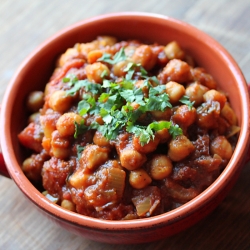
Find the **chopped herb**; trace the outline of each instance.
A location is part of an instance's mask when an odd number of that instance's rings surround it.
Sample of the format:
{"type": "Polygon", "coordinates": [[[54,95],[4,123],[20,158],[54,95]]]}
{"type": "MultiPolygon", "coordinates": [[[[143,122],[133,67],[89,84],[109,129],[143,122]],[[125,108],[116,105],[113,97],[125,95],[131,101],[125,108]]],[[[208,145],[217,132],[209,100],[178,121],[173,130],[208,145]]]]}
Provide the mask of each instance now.
{"type": "Polygon", "coordinates": [[[73,95],[82,88],[87,92],[91,92],[93,94],[97,94],[101,93],[101,86],[99,84],[93,83],[86,79],[84,80],[80,80],[72,82],[71,83],[73,87],[65,92],[67,93],[65,94],[69,95],[73,95]]]}
{"type": "Polygon", "coordinates": [[[111,64],[117,64],[119,62],[126,60],[127,58],[125,54],[124,48],[122,48],[114,55],[113,59],[111,59],[111,55],[106,53],[105,53],[97,60],[100,61],[105,62],[111,64]]]}
{"type": "Polygon", "coordinates": [[[174,139],[178,136],[182,134],[182,130],[177,123],[176,125],[172,126],[170,126],[169,131],[169,132],[173,138],[174,139]]]}
{"type": "Polygon", "coordinates": [[[83,119],[80,124],[76,122],[75,123],[75,131],[74,136],[75,140],[80,134],[82,134],[88,130],[88,126],[85,125],[83,119]]]}
{"type": "MultiPolygon", "coordinates": [[[[183,133],[181,129],[178,125],[172,125],[170,121],[153,122],[146,126],[142,126],[138,124],[138,120],[141,115],[149,111],[164,111],[172,106],[169,100],[169,97],[165,91],[165,85],[158,84],[157,78],[152,77],[148,77],[144,74],[148,73],[138,64],[130,63],[126,66],[127,76],[130,72],[132,73],[128,77],[117,83],[106,79],[103,80],[103,84],[92,83],[87,80],[77,80],[77,78],[73,76],[65,79],[64,81],[72,86],[67,92],[68,95],[73,95],[82,88],[85,91],[82,96],[82,100],[78,104],[77,110],[80,115],[101,115],[104,124],[98,124],[97,122],[93,122],[90,126],[85,126],[83,121],[81,124],[75,123],[75,138],[89,129],[96,129],[104,135],[107,139],[111,140],[116,139],[120,131],[124,129],[140,138],[140,144],[144,145],[154,138],[155,132],[164,128],[168,129],[173,138],[183,133]],[[144,80],[143,86],[140,88],[134,86],[135,80],[130,79],[135,68],[136,67],[140,67],[144,80]],[[149,92],[147,97],[145,97],[142,87],[147,86],[149,92]],[[132,103],[137,104],[136,108],[132,103]]],[[[115,61],[122,60],[124,51],[122,50],[111,60],[115,61]]],[[[190,106],[192,104],[187,97],[186,97],[179,100],[184,102],[190,106]]]]}
{"type": "Polygon", "coordinates": [[[191,102],[188,96],[184,95],[179,101],[183,104],[187,105],[190,110],[191,110],[195,102],[196,101],[191,102]]]}

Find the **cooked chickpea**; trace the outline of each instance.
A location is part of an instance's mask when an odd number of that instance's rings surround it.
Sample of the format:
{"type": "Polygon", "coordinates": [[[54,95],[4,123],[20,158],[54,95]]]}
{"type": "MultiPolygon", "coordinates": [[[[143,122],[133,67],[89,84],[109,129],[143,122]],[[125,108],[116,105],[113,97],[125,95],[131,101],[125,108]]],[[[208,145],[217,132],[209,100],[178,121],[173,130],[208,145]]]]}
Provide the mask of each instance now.
{"type": "Polygon", "coordinates": [[[226,96],[218,91],[213,89],[208,91],[203,95],[203,97],[204,101],[208,102],[209,101],[216,101],[220,103],[220,109],[222,110],[227,100],[226,96]]]}
{"type": "Polygon", "coordinates": [[[39,109],[43,107],[44,101],[44,93],[41,91],[34,91],[30,93],[28,97],[27,102],[26,104],[28,109],[33,112],[35,112],[39,111],[39,109]]]}
{"type": "Polygon", "coordinates": [[[217,85],[215,81],[211,75],[207,73],[206,72],[203,68],[196,67],[198,68],[191,68],[191,73],[194,81],[198,81],[201,84],[209,88],[210,89],[216,89],[217,87],[217,85]]]}
{"type": "Polygon", "coordinates": [[[156,111],[152,111],[150,112],[154,118],[154,119],[158,121],[161,120],[170,120],[171,114],[172,116],[172,112],[171,108],[167,108],[163,111],[157,110],[156,111]]]}
{"type": "Polygon", "coordinates": [[[80,124],[85,120],[78,114],[71,112],[70,113],[66,113],[61,116],[58,120],[56,124],[56,127],[60,135],[60,136],[64,137],[65,136],[70,136],[74,135],[75,131],[75,123],[80,124]]]}
{"type": "Polygon", "coordinates": [[[113,65],[113,66],[112,70],[114,75],[118,77],[123,77],[128,73],[125,71],[124,70],[127,66],[129,62],[128,60],[123,60],[125,61],[121,61],[113,65]]]}
{"type": "Polygon", "coordinates": [[[234,111],[231,107],[229,103],[227,102],[226,102],[222,110],[221,111],[221,116],[226,119],[227,122],[231,125],[236,125],[237,123],[237,117],[234,111]]]}
{"type": "Polygon", "coordinates": [[[129,182],[132,187],[136,189],[141,189],[147,187],[152,181],[151,177],[148,174],[144,169],[138,169],[130,172],[129,177],[129,182]]]}
{"type": "Polygon", "coordinates": [[[102,83],[104,78],[109,77],[110,73],[110,71],[108,67],[104,64],[100,62],[95,62],[95,63],[87,65],[85,68],[87,77],[89,81],[97,83],[102,83]]]}
{"type": "Polygon", "coordinates": [[[94,176],[88,173],[85,173],[85,169],[79,168],[69,177],[69,182],[71,186],[77,189],[85,188],[90,185],[91,185],[95,182],[95,178],[92,177],[94,176]]]}
{"type": "Polygon", "coordinates": [[[96,131],[93,138],[93,142],[97,145],[103,147],[110,147],[110,143],[108,139],[104,136],[103,135],[103,134],[98,131],[96,131]]]}
{"type": "Polygon", "coordinates": [[[196,110],[193,106],[191,109],[186,105],[180,105],[175,112],[174,116],[173,114],[173,119],[176,123],[181,124],[183,125],[181,126],[187,127],[191,125],[195,122],[196,118],[196,110]]]}
{"type": "Polygon", "coordinates": [[[161,84],[165,84],[170,81],[172,81],[180,83],[185,83],[191,80],[192,80],[191,69],[189,65],[185,62],[178,59],[171,59],[164,68],[162,72],[158,75],[158,78],[161,83],[161,84]]]}
{"type": "Polygon", "coordinates": [[[94,145],[90,144],[88,145],[87,145],[82,153],[80,160],[80,165],[91,170],[95,170],[98,167],[104,163],[109,159],[109,149],[104,147],[103,148],[97,145],[94,145]]]}
{"type": "Polygon", "coordinates": [[[62,207],[68,210],[75,212],[76,210],[75,204],[71,201],[69,200],[64,199],[63,201],[62,199],[61,206],[62,207]]]}
{"type": "Polygon", "coordinates": [[[141,145],[139,137],[133,136],[133,146],[135,149],[136,150],[141,153],[146,153],[144,154],[149,153],[155,151],[158,145],[160,140],[159,139],[159,138],[155,136],[154,139],[152,139],[147,143],[143,145],[141,145]]]}
{"type": "Polygon", "coordinates": [[[195,101],[194,105],[196,106],[200,105],[203,101],[203,96],[209,89],[205,86],[202,85],[197,82],[194,82],[187,87],[185,91],[185,95],[188,96],[191,102],[195,101]]]}
{"type": "Polygon", "coordinates": [[[159,130],[156,132],[156,135],[159,139],[160,140],[159,143],[163,143],[167,142],[170,138],[171,136],[168,130],[169,129],[163,128],[165,129],[159,130]]]}
{"type": "Polygon", "coordinates": [[[175,103],[178,102],[185,93],[185,89],[184,86],[176,82],[172,81],[171,81],[166,84],[166,92],[169,96],[169,98],[171,103],[175,103]]]}
{"type": "Polygon", "coordinates": [[[211,143],[211,148],[210,146],[211,152],[212,154],[216,154],[220,156],[222,158],[228,160],[230,159],[233,153],[233,150],[231,145],[227,139],[226,140],[225,136],[217,136],[211,143]]]}
{"type": "Polygon", "coordinates": [[[99,41],[99,46],[103,47],[107,46],[111,46],[115,44],[117,41],[118,40],[114,37],[110,36],[98,36],[97,39],[98,43],[99,41]]]}
{"type": "Polygon", "coordinates": [[[60,67],[64,66],[66,62],[70,61],[72,58],[76,58],[80,56],[77,45],[76,47],[67,49],[65,53],[61,55],[57,63],[57,66],[60,67]]]}
{"type": "Polygon", "coordinates": [[[28,123],[34,122],[35,123],[39,122],[40,118],[40,113],[38,112],[34,113],[33,114],[29,116],[28,121],[28,123]]]}
{"type": "Polygon", "coordinates": [[[156,56],[150,46],[146,45],[142,45],[137,48],[136,49],[131,59],[134,63],[139,64],[140,64],[147,70],[148,70],[152,69],[155,65],[157,60],[157,56],[156,56]]]}
{"type": "Polygon", "coordinates": [[[219,102],[211,101],[213,102],[207,102],[202,104],[201,106],[197,107],[197,122],[198,126],[202,128],[209,129],[216,128],[218,125],[218,120],[220,113],[220,106],[219,102]]]}
{"type": "Polygon", "coordinates": [[[191,141],[184,135],[179,135],[181,136],[178,136],[170,142],[169,147],[168,154],[169,158],[173,161],[181,161],[193,152],[195,148],[191,141]]]}
{"type": "Polygon", "coordinates": [[[180,60],[184,59],[185,55],[185,52],[184,52],[176,41],[173,41],[169,43],[165,46],[164,51],[169,59],[182,59],[180,60]]]}
{"type": "Polygon", "coordinates": [[[62,90],[59,90],[52,93],[49,99],[49,107],[55,111],[63,113],[63,112],[67,111],[71,107],[72,101],[72,96],[66,94],[66,92],[62,90]]]}
{"type": "Polygon", "coordinates": [[[87,56],[87,60],[89,64],[91,64],[95,63],[98,59],[102,57],[103,53],[103,51],[99,50],[92,50],[94,51],[90,51],[87,56]]]}
{"type": "Polygon", "coordinates": [[[167,177],[172,173],[173,165],[171,160],[165,155],[157,155],[153,157],[150,163],[150,175],[153,179],[157,180],[161,180],[167,177]]]}
{"type": "Polygon", "coordinates": [[[51,154],[55,157],[61,159],[66,159],[69,157],[70,153],[70,143],[68,139],[64,138],[62,138],[57,130],[55,130],[52,134],[51,142],[51,147],[50,154],[51,154]]]}
{"type": "Polygon", "coordinates": [[[139,152],[132,148],[126,147],[128,148],[122,149],[120,153],[120,157],[121,165],[125,168],[129,170],[134,170],[140,168],[146,161],[147,160],[146,155],[139,152]]]}

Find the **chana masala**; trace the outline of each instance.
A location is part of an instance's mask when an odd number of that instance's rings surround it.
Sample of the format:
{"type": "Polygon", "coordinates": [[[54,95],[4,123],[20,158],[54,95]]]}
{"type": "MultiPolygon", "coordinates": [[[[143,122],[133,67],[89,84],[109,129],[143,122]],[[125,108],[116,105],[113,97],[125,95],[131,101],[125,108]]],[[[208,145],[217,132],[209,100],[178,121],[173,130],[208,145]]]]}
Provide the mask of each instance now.
{"type": "Polygon", "coordinates": [[[39,188],[47,198],[66,209],[85,215],[97,218],[111,220],[135,219],[158,215],[174,209],[196,197],[212,183],[224,169],[231,157],[236,143],[239,130],[235,113],[231,107],[226,94],[218,89],[216,81],[205,69],[197,66],[193,58],[184,51],[175,40],[165,45],[153,44],[145,44],[137,40],[118,41],[115,37],[101,36],[88,43],[79,43],[68,49],[58,58],[55,69],[44,90],[31,92],[27,99],[27,108],[31,111],[27,125],[18,136],[21,143],[27,150],[29,156],[22,164],[23,173],[39,188]]]}

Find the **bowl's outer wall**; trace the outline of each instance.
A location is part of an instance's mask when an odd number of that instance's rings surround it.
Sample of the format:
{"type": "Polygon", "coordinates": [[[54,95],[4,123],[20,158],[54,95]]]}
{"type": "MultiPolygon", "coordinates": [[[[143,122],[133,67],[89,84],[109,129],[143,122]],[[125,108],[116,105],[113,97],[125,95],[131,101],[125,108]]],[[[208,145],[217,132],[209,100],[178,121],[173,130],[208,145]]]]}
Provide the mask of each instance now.
{"type": "MultiPolygon", "coordinates": [[[[107,16],[103,19],[98,18],[79,23],[63,32],[58,34],[40,46],[20,67],[16,74],[13,78],[3,103],[1,116],[2,132],[6,135],[1,140],[5,158],[10,174],[19,187],[35,204],[53,216],[59,216],[54,220],[67,229],[89,238],[112,243],[138,243],[146,240],[150,241],[162,238],[176,233],[187,228],[202,218],[214,209],[224,197],[238,176],[240,170],[240,166],[246,153],[246,144],[242,145],[243,149],[239,153],[241,157],[238,161],[235,170],[231,171],[227,181],[221,184],[220,190],[216,190],[211,196],[207,196],[200,205],[199,207],[186,208],[184,213],[170,223],[160,220],[152,226],[147,222],[143,224],[138,223],[138,226],[131,230],[128,222],[123,230],[115,222],[113,228],[108,226],[105,234],[105,225],[96,230],[98,223],[93,223],[94,229],[90,229],[91,225],[90,219],[84,227],[78,225],[74,221],[77,215],[72,219],[70,214],[63,219],[57,219],[62,217],[61,211],[64,209],[58,208],[55,211],[48,201],[41,199],[41,195],[31,184],[23,174],[20,165],[26,156],[26,152],[20,145],[16,135],[22,130],[26,123],[27,115],[25,107],[25,99],[29,92],[37,89],[43,90],[45,85],[53,71],[57,57],[68,48],[74,46],[75,43],[88,42],[94,39],[99,35],[112,35],[122,39],[139,39],[146,42],[157,42],[161,44],[166,44],[173,40],[178,41],[185,51],[194,57],[195,61],[213,75],[221,88],[228,93],[232,105],[241,123],[247,119],[243,113],[249,111],[244,111],[241,93],[243,87],[236,83],[239,78],[244,85],[244,79],[237,70],[237,78],[233,69],[228,67],[223,49],[216,47],[215,51],[211,48],[214,46],[213,40],[187,25],[171,19],[140,15],[136,16],[125,15],[117,14],[119,15],[107,16]],[[144,229],[140,228],[144,224],[144,229]]],[[[249,137],[249,133],[245,132],[245,136],[249,137]]]]}

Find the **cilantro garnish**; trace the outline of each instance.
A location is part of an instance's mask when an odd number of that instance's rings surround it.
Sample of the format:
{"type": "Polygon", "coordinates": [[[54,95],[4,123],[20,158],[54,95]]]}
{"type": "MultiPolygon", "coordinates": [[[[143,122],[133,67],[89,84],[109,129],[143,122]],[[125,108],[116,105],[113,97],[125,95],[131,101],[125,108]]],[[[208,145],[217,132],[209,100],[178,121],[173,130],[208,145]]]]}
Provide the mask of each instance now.
{"type": "Polygon", "coordinates": [[[191,102],[188,96],[184,95],[179,101],[183,104],[187,105],[189,109],[190,110],[191,110],[195,102],[196,101],[191,102]]]}
{"type": "Polygon", "coordinates": [[[111,64],[117,64],[119,62],[126,60],[127,58],[125,54],[124,48],[123,47],[114,55],[113,59],[111,59],[111,55],[106,53],[103,54],[102,57],[101,57],[96,61],[100,61],[105,62],[111,64]]]}
{"type": "Polygon", "coordinates": [[[78,135],[82,134],[88,130],[88,125],[87,127],[84,123],[84,120],[82,120],[80,124],[76,122],[75,123],[75,130],[74,137],[75,139],[79,136],[78,135]]]}
{"type": "MultiPolygon", "coordinates": [[[[174,139],[182,133],[182,129],[177,125],[173,125],[170,121],[155,121],[143,127],[138,121],[142,114],[153,111],[164,111],[172,106],[169,100],[169,97],[165,90],[165,85],[161,85],[156,77],[151,77],[147,76],[147,72],[140,64],[136,64],[131,62],[127,66],[124,71],[128,73],[121,82],[114,82],[103,78],[103,85],[90,82],[86,79],[80,80],[73,76],[67,77],[62,81],[72,88],[66,91],[68,95],[73,95],[81,89],[83,89],[82,100],[78,103],[77,110],[80,115],[101,115],[103,123],[101,124],[94,122],[87,127],[83,121],[81,124],[75,123],[75,132],[74,137],[76,138],[81,134],[90,129],[95,129],[104,135],[107,139],[112,140],[116,139],[121,130],[125,130],[139,138],[141,145],[144,145],[154,138],[156,132],[163,129],[167,129],[174,139]],[[144,82],[140,87],[136,87],[133,78],[136,69],[138,75],[144,82]],[[142,89],[145,85],[149,91],[146,97],[142,89]]],[[[102,61],[113,64],[126,59],[123,47],[112,59],[110,54],[104,54],[98,61],[102,61]]],[[[192,108],[193,103],[185,95],[180,101],[192,108]]]]}
{"type": "Polygon", "coordinates": [[[182,130],[177,123],[176,125],[172,126],[170,126],[169,131],[169,132],[173,138],[174,139],[178,136],[182,134],[182,130]]]}

